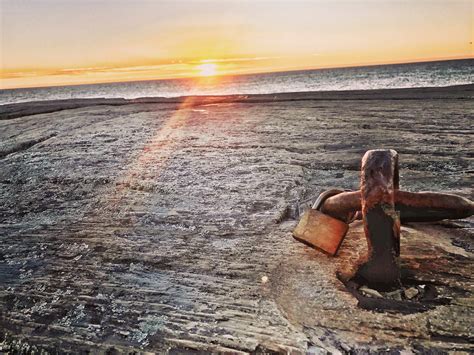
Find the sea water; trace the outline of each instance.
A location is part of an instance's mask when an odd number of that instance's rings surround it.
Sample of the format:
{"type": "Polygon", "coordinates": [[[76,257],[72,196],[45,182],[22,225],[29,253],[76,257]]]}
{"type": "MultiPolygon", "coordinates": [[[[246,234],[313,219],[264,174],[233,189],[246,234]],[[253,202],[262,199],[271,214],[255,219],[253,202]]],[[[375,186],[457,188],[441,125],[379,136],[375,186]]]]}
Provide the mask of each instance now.
{"type": "Polygon", "coordinates": [[[87,85],[64,86],[37,88],[0,90],[0,104],[46,100],[82,98],[127,98],[150,97],[174,97],[192,95],[263,94],[291,92],[358,90],[396,88],[439,87],[474,83],[474,59],[458,60],[373,66],[295,71],[285,72],[204,78],[138,81],[87,85]]]}

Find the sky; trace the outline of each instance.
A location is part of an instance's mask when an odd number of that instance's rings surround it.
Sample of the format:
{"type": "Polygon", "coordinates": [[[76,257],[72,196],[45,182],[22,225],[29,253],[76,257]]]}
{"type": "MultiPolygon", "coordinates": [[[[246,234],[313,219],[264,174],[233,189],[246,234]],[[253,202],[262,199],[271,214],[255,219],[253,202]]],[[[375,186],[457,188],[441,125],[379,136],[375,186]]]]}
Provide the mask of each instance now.
{"type": "Polygon", "coordinates": [[[190,77],[205,75],[219,75],[407,62],[473,57],[473,0],[453,0],[437,1],[415,0],[398,1],[378,0],[353,1],[325,0],[302,1],[294,0],[162,0],[0,0],[0,88],[9,88],[190,77]]]}

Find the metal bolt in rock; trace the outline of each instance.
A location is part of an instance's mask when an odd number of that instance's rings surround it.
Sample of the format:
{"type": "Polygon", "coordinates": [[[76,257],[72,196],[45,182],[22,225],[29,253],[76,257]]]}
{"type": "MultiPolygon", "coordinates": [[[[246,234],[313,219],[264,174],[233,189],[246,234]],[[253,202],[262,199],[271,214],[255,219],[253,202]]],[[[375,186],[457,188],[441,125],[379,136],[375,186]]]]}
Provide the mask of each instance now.
{"type": "Polygon", "coordinates": [[[359,283],[378,289],[387,289],[400,284],[400,267],[399,263],[400,247],[400,222],[424,222],[464,218],[474,215],[474,202],[456,195],[430,192],[413,193],[399,190],[398,153],[393,150],[369,150],[362,159],[361,178],[361,190],[355,191],[331,190],[321,195],[317,202],[317,210],[310,210],[305,213],[293,233],[296,239],[332,255],[336,255],[348,229],[339,225],[343,223],[349,224],[357,213],[361,210],[368,247],[367,258],[362,263],[354,277],[359,283]]]}
{"type": "Polygon", "coordinates": [[[399,189],[398,154],[395,150],[372,150],[367,152],[362,159],[361,180],[362,214],[369,252],[367,261],[361,265],[355,277],[361,279],[362,283],[378,289],[398,283],[400,279],[399,257],[400,253],[400,218],[395,209],[395,190],[399,189]]]}

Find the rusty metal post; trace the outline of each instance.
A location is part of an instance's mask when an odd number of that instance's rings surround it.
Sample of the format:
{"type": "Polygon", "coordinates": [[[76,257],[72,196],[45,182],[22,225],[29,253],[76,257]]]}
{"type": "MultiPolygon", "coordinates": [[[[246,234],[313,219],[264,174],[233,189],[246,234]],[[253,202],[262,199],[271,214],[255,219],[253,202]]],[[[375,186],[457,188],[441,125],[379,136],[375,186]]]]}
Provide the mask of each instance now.
{"type": "Polygon", "coordinates": [[[362,213],[363,217],[365,234],[368,246],[368,253],[367,260],[359,268],[354,278],[361,283],[380,290],[389,289],[400,284],[400,267],[399,263],[400,245],[400,222],[399,215],[395,209],[395,190],[399,189],[398,154],[395,150],[369,150],[362,158],[361,181],[362,213]]]}
{"type": "Polygon", "coordinates": [[[355,274],[343,276],[344,281],[351,280],[378,290],[386,290],[400,285],[400,222],[425,222],[464,218],[474,215],[474,202],[466,198],[451,194],[431,192],[409,192],[399,190],[398,153],[393,150],[371,150],[366,152],[362,159],[360,191],[344,191],[340,189],[333,189],[322,193],[316,203],[319,211],[308,211],[293,232],[295,238],[316,248],[322,249],[331,255],[335,255],[345,236],[347,229],[347,225],[343,228],[333,228],[339,225],[348,224],[362,216],[368,248],[367,256],[358,262],[358,268],[355,274]]]}

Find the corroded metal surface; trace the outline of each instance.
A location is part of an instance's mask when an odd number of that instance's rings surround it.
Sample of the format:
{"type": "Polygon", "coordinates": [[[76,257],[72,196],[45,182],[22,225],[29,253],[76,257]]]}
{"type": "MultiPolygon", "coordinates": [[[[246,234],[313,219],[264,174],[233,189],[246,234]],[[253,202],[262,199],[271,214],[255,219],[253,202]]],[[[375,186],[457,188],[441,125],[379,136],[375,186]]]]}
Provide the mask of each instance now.
{"type": "Polygon", "coordinates": [[[399,188],[398,177],[398,153],[393,150],[370,150],[362,157],[361,180],[362,210],[365,234],[367,239],[368,253],[367,258],[359,268],[355,276],[361,283],[377,289],[389,288],[400,284],[400,267],[399,263],[400,245],[400,222],[398,214],[395,209],[395,190],[399,188]]]}
{"type": "MultiPolygon", "coordinates": [[[[464,197],[452,194],[436,192],[411,192],[399,190],[395,190],[395,208],[400,214],[401,223],[408,222],[433,222],[445,219],[460,219],[469,217],[474,214],[474,203],[470,200],[464,197]]],[[[343,220],[347,214],[353,212],[361,210],[361,192],[359,191],[344,192],[327,199],[321,209],[325,213],[339,219],[343,220]]]]}
{"type": "Polygon", "coordinates": [[[402,222],[430,222],[439,221],[445,219],[460,219],[469,217],[474,214],[474,202],[464,197],[452,194],[433,192],[408,192],[399,190],[395,192],[395,209],[400,212],[400,218],[402,222]]]}
{"type": "MultiPolygon", "coordinates": [[[[330,194],[318,207],[323,211],[328,224],[332,219],[346,220],[348,214],[362,210],[362,217],[367,240],[368,252],[365,258],[358,260],[359,267],[355,275],[350,277],[359,284],[369,285],[377,289],[384,289],[395,287],[400,284],[400,270],[398,257],[400,253],[400,222],[421,222],[438,221],[444,219],[458,219],[468,217],[474,214],[474,203],[468,199],[452,194],[428,192],[413,193],[399,190],[398,152],[391,150],[370,150],[362,157],[361,180],[361,187],[360,191],[343,192],[330,194]]],[[[312,234],[323,238],[334,239],[335,233],[330,233],[322,227],[320,223],[314,223],[312,234]]],[[[345,275],[342,279],[347,281],[349,277],[345,275]]]]}

